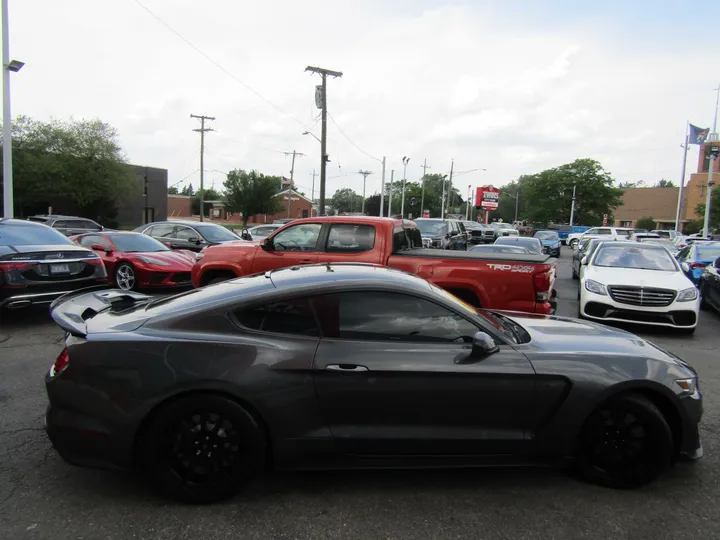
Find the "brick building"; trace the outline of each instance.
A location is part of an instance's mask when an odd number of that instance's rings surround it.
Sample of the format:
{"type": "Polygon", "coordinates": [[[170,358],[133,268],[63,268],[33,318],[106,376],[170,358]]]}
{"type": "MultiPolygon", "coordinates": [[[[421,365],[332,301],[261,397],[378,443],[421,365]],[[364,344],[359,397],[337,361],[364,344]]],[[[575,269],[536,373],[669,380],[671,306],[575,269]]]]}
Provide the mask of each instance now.
{"type": "MultiPolygon", "coordinates": [[[[626,189],[622,197],[623,205],[614,210],[615,226],[620,227],[634,227],[638,219],[645,217],[653,217],[656,222],[656,228],[663,229],[673,229],[675,225],[679,188],[630,188],[626,189]]],[[[708,178],[709,164],[705,150],[710,143],[705,143],[700,149],[697,165],[697,172],[692,173],[683,191],[683,199],[681,209],[681,230],[691,221],[704,218],[694,212],[697,204],[705,202],[708,178]]],[[[713,174],[717,176],[716,185],[720,184],[720,160],[715,160],[713,174]]]]}

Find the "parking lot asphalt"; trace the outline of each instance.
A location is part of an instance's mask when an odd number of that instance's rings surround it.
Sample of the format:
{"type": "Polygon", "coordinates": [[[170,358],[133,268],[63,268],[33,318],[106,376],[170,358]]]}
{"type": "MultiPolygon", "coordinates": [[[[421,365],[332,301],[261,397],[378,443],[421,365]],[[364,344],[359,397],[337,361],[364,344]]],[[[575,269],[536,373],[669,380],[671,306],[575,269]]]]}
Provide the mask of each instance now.
{"type": "MultiPolygon", "coordinates": [[[[555,469],[508,469],[307,473],[276,473],[258,479],[230,502],[198,508],[169,502],[154,494],[134,475],[82,469],[65,464],[52,449],[42,429],[46,399],[42,378],[62,347],[63,335],[44,310],[15,312],[0,321],[0,538],[5,539],[231,539],[319,539],[342,538],[375,539],[589,539],[616,540],[711,539],[720,537],[720,317],[704,312],[695,336],[681,336],[665,330],[630,329],[687,359],[699,372],[706,410],[701,429],[706,457],[695,464],[681,463],[651,486],[631,491],[618,491],[586,485],[555,469]]],[[[570,250],[564,249],[558,268],[559,315],[577,315],[577,283],[570,278],[570,250]]]]}

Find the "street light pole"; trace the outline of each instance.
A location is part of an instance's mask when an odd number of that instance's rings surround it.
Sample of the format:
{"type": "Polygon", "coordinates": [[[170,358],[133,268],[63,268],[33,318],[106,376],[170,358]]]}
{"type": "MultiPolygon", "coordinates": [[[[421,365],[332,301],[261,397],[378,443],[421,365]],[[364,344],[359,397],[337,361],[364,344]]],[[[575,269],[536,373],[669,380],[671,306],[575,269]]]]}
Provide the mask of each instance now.
{"type": "Polygon", "coordinates": [[[573,185],[572,201],[571,205],[570,226],[572,226],[574,221],[574,211],[575,207],[576,191],[576,182],[574,182],[573,185]]]}
{"type": "Polygon", "coordinates": [[[13,174],[12,163],[12,124],[10,90],[10,72],[18,72],[25,64],[16,60],[10,60],[9,51],[9,39],[8,0],[2,0],[2,33],[3,95],[3,211],[4,218],[14,218],[13,174]]]}
{"type": "Polygon", "coordinates": [[[468,185],[468,196],[466,202],[466,207],[465,220],[468,221],[469,219],[470,197],[471,199],[471,185],[468,185]]]}
{"type": "Polygon", "coordinates": [[[392,217],[392,211],[391,213],[392,203],[393,190],[394,174],[394,170],[391,170],[391,174],[389,191],[388,204],[388,217],[392,217]]]}
{"type": "Polygon", "coordinates": [[[401,216],[403,220],[405,216],[404,211],[405,194],[406,182],[406,175],[407,165],[409,162],[410,158],[404,156],[402,160],[404,166],[403,181],[402,186],[401,209],[401,216]]]}
{"type": "Polygon", "coordinates": [[[514,221],[517,222],[518,220],[518,212],[519,200],[520,192],[518,191],[515,196],[516,203],[515,208],[515,217],[514,221]]]}
{"type": "Polygon", "coordinates": [[[704,219],[703,236],[708,239],[709,233],[709,221],[711,212],[712,194],[712,188],[714,184],[713,175],[714,163],[720,153],[720,144],[718,141],[717,127],[718,109],[720,106],[720,84],[717,89],[716,108],[715,112],[712,132],[707,138],[713,143],[710,148],[708,178],[704,219]]]}

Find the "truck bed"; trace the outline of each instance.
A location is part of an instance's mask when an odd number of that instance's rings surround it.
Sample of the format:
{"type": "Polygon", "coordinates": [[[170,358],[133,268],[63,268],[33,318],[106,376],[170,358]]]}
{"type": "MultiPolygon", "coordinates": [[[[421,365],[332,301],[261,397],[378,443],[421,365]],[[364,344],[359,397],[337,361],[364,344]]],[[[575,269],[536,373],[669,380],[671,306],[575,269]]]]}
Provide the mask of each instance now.
{"type": "Polygon", "coordinates": [[[545,253],[537,255],[530,254],[486,253],[480,252],[447,250],[435,249],[417,248],[396,252],[393,256],[447,259],[472,260],[481,261],[495,261],[538,264],[552,264],[556,259],[545,253]]]}

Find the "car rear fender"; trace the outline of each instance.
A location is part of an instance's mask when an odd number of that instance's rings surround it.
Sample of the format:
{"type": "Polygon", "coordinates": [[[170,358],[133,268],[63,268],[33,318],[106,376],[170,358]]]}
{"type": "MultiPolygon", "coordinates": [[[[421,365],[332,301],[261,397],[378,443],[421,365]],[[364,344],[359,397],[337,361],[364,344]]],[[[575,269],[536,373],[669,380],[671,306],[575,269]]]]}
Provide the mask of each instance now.
{"type": "Polygon", "coordinates": [[[88,335],[87,321],[104,311],[113,310],[125,310],[141,303],[146,303],[152,300],[151,296],[130,291],[116,290],[118,289],[109,290],[104,286],[81,289],[64,295],[54,301],[50,306],[51,317],[62,329],[74,336],[83,337],[88,335]]]}

